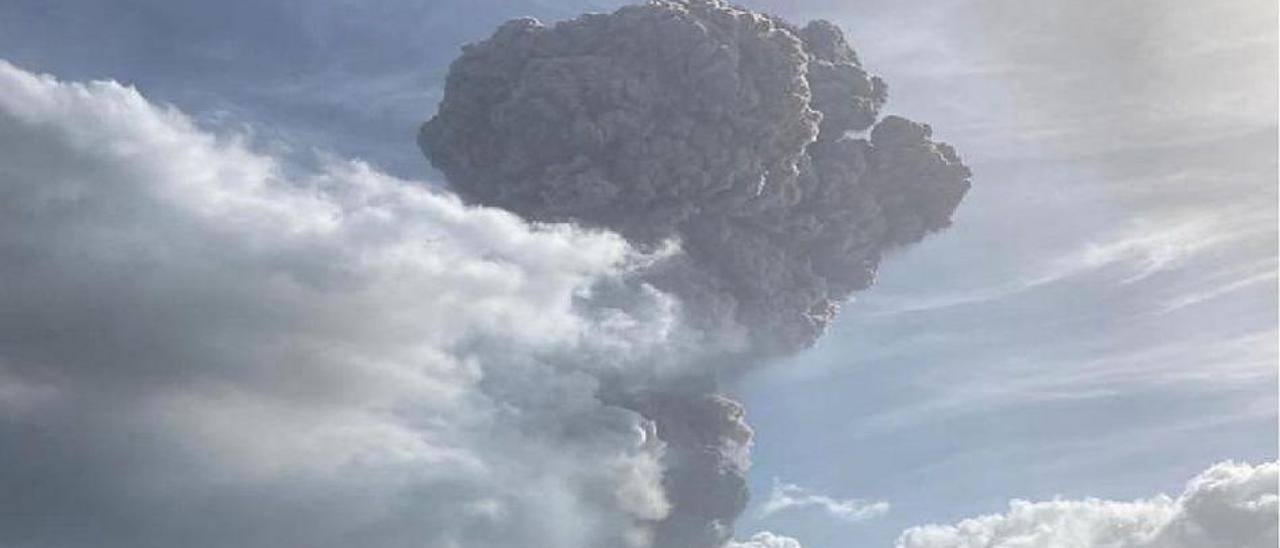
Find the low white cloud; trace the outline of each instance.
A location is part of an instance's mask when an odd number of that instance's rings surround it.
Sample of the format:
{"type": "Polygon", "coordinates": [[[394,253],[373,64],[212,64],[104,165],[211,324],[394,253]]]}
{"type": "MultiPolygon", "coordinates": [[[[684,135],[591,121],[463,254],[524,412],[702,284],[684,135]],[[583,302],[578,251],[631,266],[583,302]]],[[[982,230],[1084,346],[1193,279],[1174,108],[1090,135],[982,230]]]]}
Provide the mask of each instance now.
{"type": "Polygon", "coordinates": [[[834,517],[849,521],[860,521],[880,516],[888,512],[890,508],[889,503],[882,501],[870,501],[859,499],[838,499],[809,490],[794,484],[785,483],[775,480],[773,487],[767,499],[762,503],[759,513],[762,518],[787,510],[814,508],[819,509],[834,517]]]}
{"type": "Polygon", "coordinates": [[[797,540],[792,538],[774,534],[770,532],[761,532],[744,541],[730,541],[725,548],[802,548],[801,544],[797,540]]]}
{"type": "Polygon", "coordinates": [[[1269,463],[1256,466],[1229,462],[1216,465],[1191,480],[1178,497],[1160,496],[1127,502],[1093,499],[1038,502],[1012,500],[1008,512],[968,519],[953,525],[928,525],[907,529],[897,541],[897,548],[1269,548],[1277,546],[1277,482],[1280,465],[1269,463]]]}
{"type": "Polygon", "coordinates": [[[0,62],[0,448],[0,546],[351,546],[644,546],[648,525],[669,511],[661,483],[663,447],[641,415],[597,400],[601,379],[661,374],[648,369],[680,345],[671,300],[626,278],[631,266],[645,260],[614,235],[557,225],[532,226],[503,211],[466,206],[457,198],[347,160],[303,165],[259,152],[238,138],[207,133],[178,111],[150,103],[135,90],[112,82],[64,83],[0,62]]]}

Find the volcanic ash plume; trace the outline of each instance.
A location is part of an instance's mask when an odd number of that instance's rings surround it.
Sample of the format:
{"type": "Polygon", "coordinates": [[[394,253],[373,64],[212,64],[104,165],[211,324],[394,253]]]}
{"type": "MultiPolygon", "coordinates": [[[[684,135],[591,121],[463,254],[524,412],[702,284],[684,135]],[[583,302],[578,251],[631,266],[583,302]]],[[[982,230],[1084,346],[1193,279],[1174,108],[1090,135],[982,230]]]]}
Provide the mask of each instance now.
{"type": "Polygon", "coordinates": [[[501,207],[537,221],[569,221],[614,230],[641,247],[677,240],[685,253],[654,278],[655,285],[681,297],[692,320],[715,335],[744,334],[754,350],[777,354],[804,348],[819,336],[842,300],[871,283],[882,253],[944,227],[968,187],[969,172],[948,145],[932,142],[928,126],[892,116],[875,123],[887,86],[866,72],[838,28],[822,20],[798,28],[781,20],[709,0],[655,2],[545,26],[530,18],[507,22],[486,41],[467,46],[451,68],[438,114],[423,126],[419,141],[430,162],[445,174],[452,188],[472,202],[501,207]],[[871,128],[870,139],[851,135],[871,128]]]}
{"type": "MultiPolygon", "coordinates": [[[[675,241],[681,250],[645,273],[646,281],[680,300],[686,320],[702,332],[708,347],[736,366],[802,349],[816,340],[851,293],[871,285],[882,254],[949,225],[951,215],[969,187],[969,172],[949,145],[932,141],[930,126],[892,116],[876,121],[888,94],[885,82],[868,74],[838,28],[822,20],[798,28],[780,19],[712,0],[654,1],[546,26],[530,18],[507,22],[485,41],[467,46],[451,67],[439,112],[423,126],[418,142],[433,165],[445,174],[451,187],[470,202],[504,208],[532,221],[568,222],[615,231],[639,249],[654,250],[675,241]]],[[[667,447],[665,487],[673,508],[656,532],[657,545],[683,548],[722,545],[731,537],[733,520],[746,505],[745,473],[751,434],[736,403],[714,393],[714,383],[705,382],[707,390],[614,386],[600,397],[651,418],[667,447]]]]}

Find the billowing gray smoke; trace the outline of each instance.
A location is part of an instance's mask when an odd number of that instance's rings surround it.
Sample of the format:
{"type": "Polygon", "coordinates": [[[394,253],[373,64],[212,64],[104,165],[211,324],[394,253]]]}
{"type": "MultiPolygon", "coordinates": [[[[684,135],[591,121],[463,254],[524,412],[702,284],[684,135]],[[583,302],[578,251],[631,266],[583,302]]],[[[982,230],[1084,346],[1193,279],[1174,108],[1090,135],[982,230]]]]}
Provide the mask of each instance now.
{"type": "Polygon", "coordinates": [[[819,335],[840,302],[871,283],[882,252],[943,227],[968,187],[968,171],[948,146],[930,141],[929,127],[891,116],[874,125],[870,140],[848,135],[871,128],[886,97],[886,84],[868,75],[836,26],[819,20],[799,29],[777,19],[708,0],[628,6],[611,15],[588,15],[547,28],[528,18],[508,22],[486,41],[469,46],[453,64],[438,114],[423,127],[419,143],[457,192],[475,202],[498,206],[534,220],[572,221],[615,230],[634,243],[653,245],[675,237],[686,254],[681,268],[658,279],[659,285],[683,297],[692,315],[711,331],[745,330],[758,351],[783,352],[805,347],[819,335]]]}
{"type": "MultiPolygon", "coordinates": [[[[659,1],[545,26],[530,18],[507,22],[487,40],[467,46],[451,68],[438,114],[424,125],[418,140],[431,163],[445,174],[452,188],[469,201],[504,208],[534,221],[568,221],[615,231],[640,248],[656,248],[674,240],[682,251],[649,271],[648,282],[681,299],[687,319],[737,363],[800,350],[814,342],[850,294],[871,284],[883,253],[945,227],[969,186],[969,172],[949,145],[932,141],[929,126],[893,116],[876,121],[888,94],[885,82],[868,74],[838,28],[822,20],[799,28],[777,18],[711,0],[659,1]]],[[[750,436],[738,405],[713,393],[710,383],[707,390],[619,389],[620,395],[603,395],[654,420],[669,449],[666,486],[674,509],[658,532],[658,546],[685,547],[723,544],[746,501],[744,472],[750,436]]]]}

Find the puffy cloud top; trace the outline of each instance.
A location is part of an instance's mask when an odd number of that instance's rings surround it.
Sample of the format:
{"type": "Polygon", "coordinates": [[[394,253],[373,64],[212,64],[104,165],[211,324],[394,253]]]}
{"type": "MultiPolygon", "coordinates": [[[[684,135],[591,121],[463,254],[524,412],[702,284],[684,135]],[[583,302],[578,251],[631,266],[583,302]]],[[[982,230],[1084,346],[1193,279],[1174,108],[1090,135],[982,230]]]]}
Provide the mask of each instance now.
{"type": "Polygon", "coordinates": [[[1280,466],[1274,462],[1256,466],[1229,462],[1216,465],[1191,480],[1178,498],[1162,496],[1129,502],[1119,502],[1094,499],[1040,502],[1012,501],[1008,513],[969,519],[954,525],[931,525],[912,528],[903,533],[896,545],[901,548],[1009,548],[1034,546],[1044,548],[1270,548],[1277,545],[1278,510],[1277,488],[1280,466]]]}
{"type": "Polygon", "coordinates": [[[802,548],[801,544],[796,540],[792,538],[774,534],[769,532],[761,532],[754,535],[749,539],[745,541],[731,541],[724,548],[802,548]]]}
{"type": "Polygon", "coordinates": [[[132,89],[111,82],[65,83],[0,63],[0,448],[0,544],[7,546],[536,546],[581,547],[648,545],[651,526],[671,508],[661,483],[663,446],[650,419],[596,397],[604,377],[661,365],[663,354],[680,345],[670,299],[625,279],[628,271],[648,260],[615,235],[561,225],[533,225],[500,210],[467,206],[454,196],[384,175],[360,163],[333,160],[316,167],[262,154],[237,138],[211,135],[176,110],[153,105],[132,89]]]}

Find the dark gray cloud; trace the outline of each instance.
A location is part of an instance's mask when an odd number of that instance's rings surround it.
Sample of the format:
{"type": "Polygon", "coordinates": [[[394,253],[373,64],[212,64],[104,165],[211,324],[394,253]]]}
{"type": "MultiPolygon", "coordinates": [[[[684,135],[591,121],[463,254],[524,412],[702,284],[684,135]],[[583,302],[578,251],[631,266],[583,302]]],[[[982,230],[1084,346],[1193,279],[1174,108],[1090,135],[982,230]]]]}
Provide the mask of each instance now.
{"type": "MultiPolygon", "coordinates": [[[[467,46],[452,65],[438,113],[424,125],[418,139],[426,155],[459,194],[471,202],[499,207],[536,221],[564,221],[616,231],[639,249],[660,250],[674,241],[679,251],[654,265],[643,278],[678,298],[685,318],[707,337],[707,343],[730,357],[706,368],[733,371],[765,357],[798,351],[814,343],[851,293],[871,285],[882,254],[945,227],[969,186],[969,172],[951,147],[932,141],[930,127],[894,115],[876,122],[887,95],[887,84],[867,72],[837,26],[818,20],[803,27],[715,0],[651,2],[546,26],[531,18],[507,22],[487,40],[467,46]]],[[[620,389],[615,401],[655,421],[659,438],[667,444],[665,483],[673,511],[657,530],[658,547],[717,547],[731,538],[733,521],[746,506],[745,474],[750,433],[739,406],[717,394],[710,380],[669,388],[620,389]]]]}
{"type": "Polygon", "coordinates": [[[432,164],[446,174],[451,187],[471,201],[504,208],[534,220],[571,221],[614,230],[642,248],[677,240],[684,253],[678,265],[653,278],[657,285],[680,296],[693,319],[712,333],[744,331],[752,351],[791,352],[815,341],[848,295],[869,285],[883,252],[949,225],[950,215],[968,188],[969,173],[949,146],[932,142],[928,126],[892,116],[875,125],[870,140],[849,134],[871,128],[886,97],[886,85],[866,72],[836,26],[819,21],[800,29],[776,18],[712,1],[650,3],[546,26],[528,18],[509,22],[486,41],[468,46],[452,66],[438,114],[424,125],[419,139],[432,164]]]}
{"type": "Polygon", "coordinates": [[[750,465],[749,450],[753,434],[745,419],[744,410],[739,403],[723,395],[693,390],[688,387],[677,389],[668,387],[630,394],[613,401],[654,421],[656,435],[665,445],[663,483],[672,511],[655,531],[654,546],[667,547],[690,546],[721,546],[732,537],[735,520],[747,506],[749,494],[745,477],[750,465]]]}

